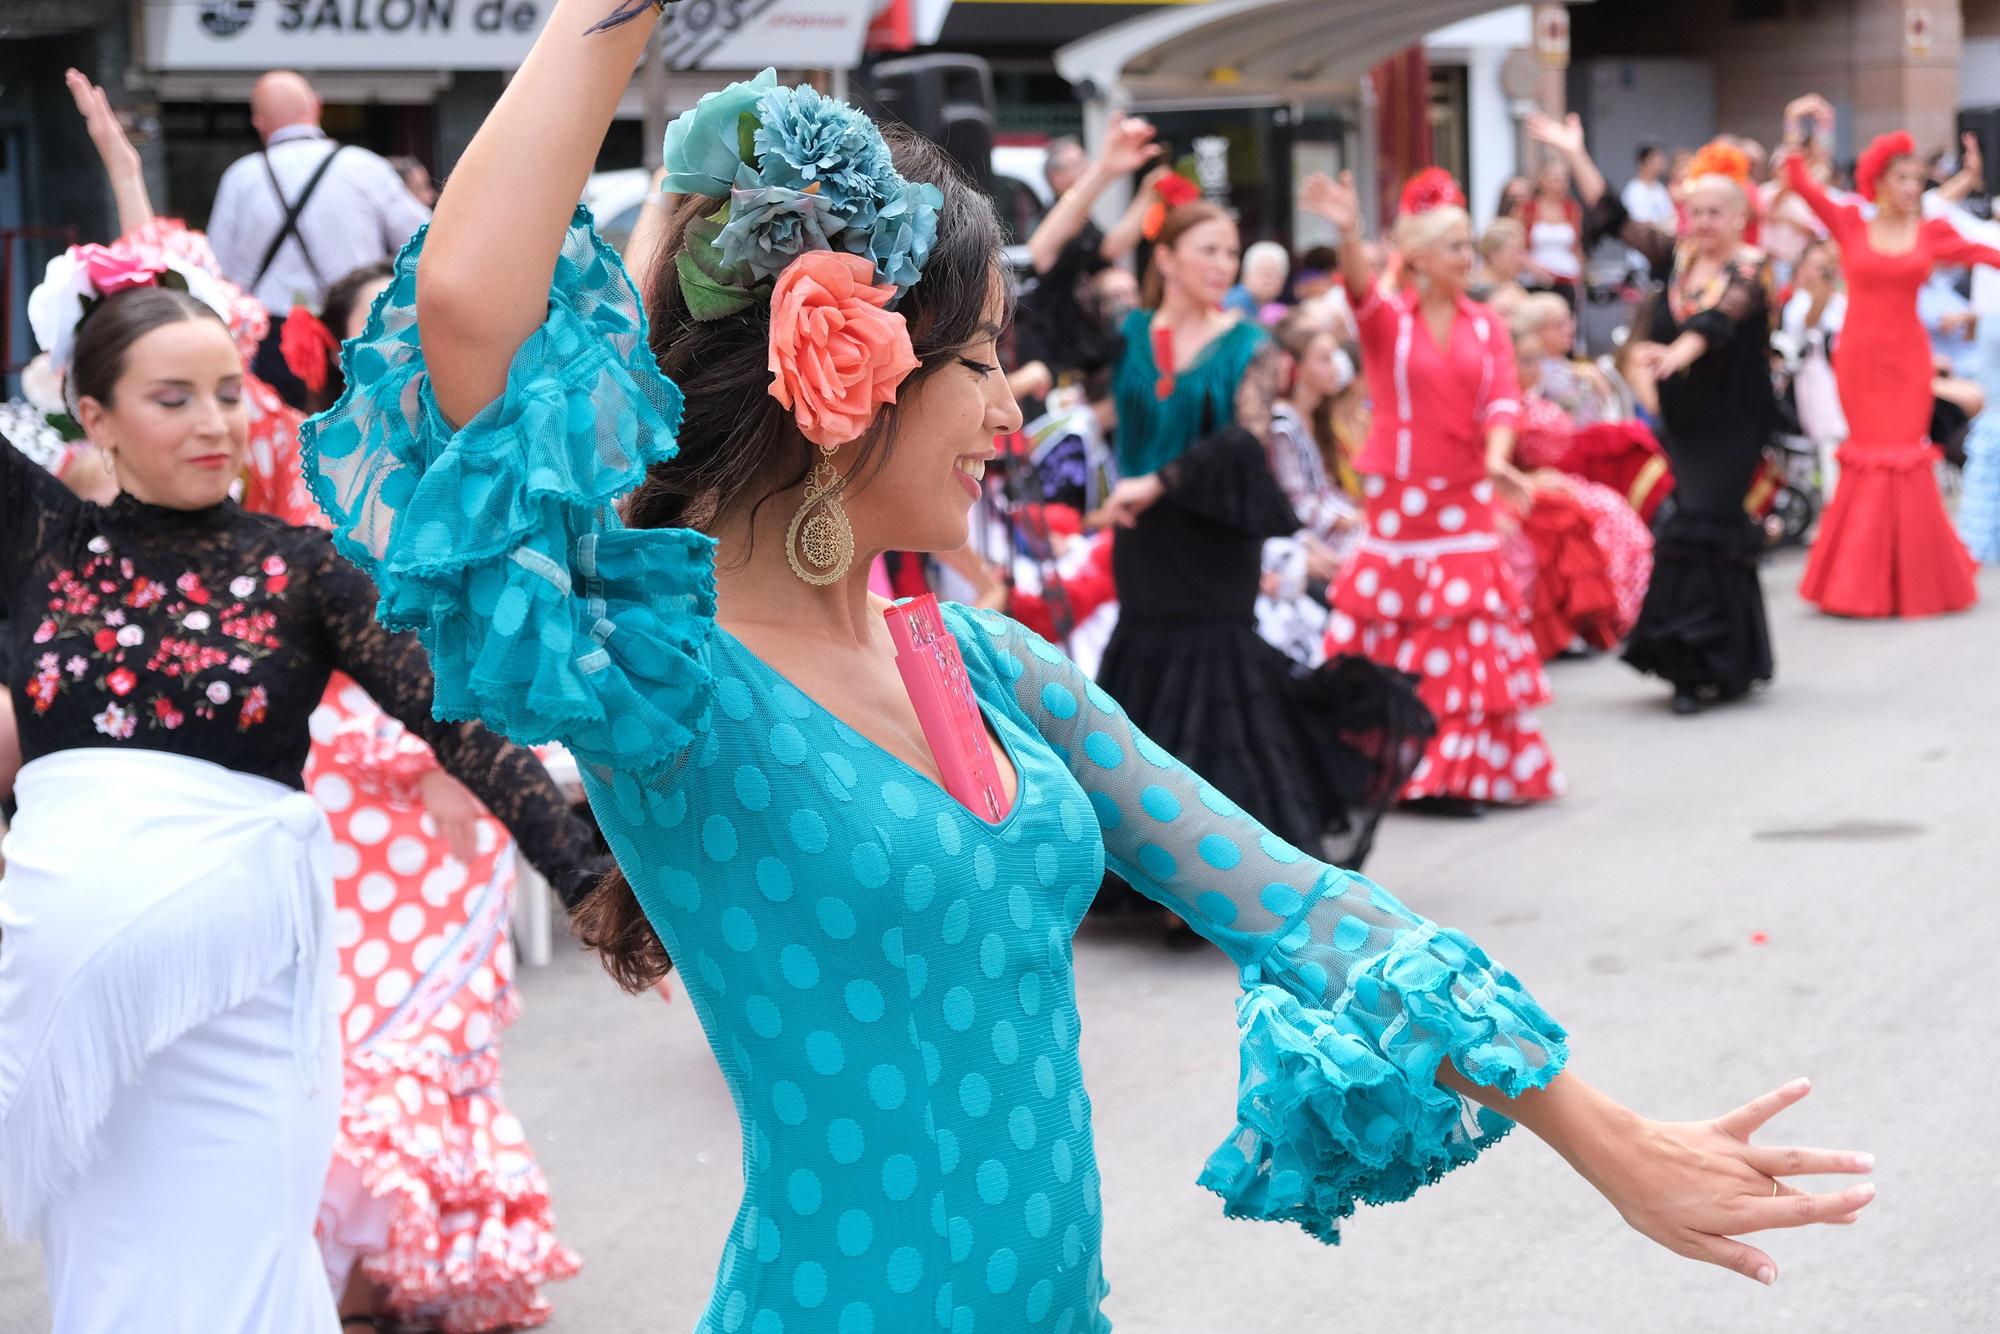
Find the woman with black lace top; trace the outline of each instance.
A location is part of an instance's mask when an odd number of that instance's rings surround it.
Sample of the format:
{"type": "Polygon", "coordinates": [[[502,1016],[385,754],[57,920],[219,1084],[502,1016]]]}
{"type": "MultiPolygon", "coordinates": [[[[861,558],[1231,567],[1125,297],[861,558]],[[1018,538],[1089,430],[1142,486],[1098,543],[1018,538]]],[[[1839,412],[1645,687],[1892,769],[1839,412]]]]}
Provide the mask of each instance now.
{"type": "Polygon", "coordinates": [[[242,361],[221,318],[171,261],[75,251],[77,320],[56,340],[78,418],[114,470],[122,493],[107,507],[85,503],[9,444],[0,445],[0,602],[11,610],[11,686],[24,756],[0,902],[0,1198],[10,1230],[42,1243],[56,1330],[334,1331],[338,1320],[311,1230],[330,1156],[340,1084],[331,992],[334,959],[327,824],[301,786],[310,715],[334,670],[346,672],[414,732],[514,831],[527,857],[565,891],[585,888],[599,868],[590,840],[533,755],[473,725],[434,721],[432,675],[417,639],[378,626],[376,588],[317,531],[246,512],[228,497],[246,453],[242,361]]]}

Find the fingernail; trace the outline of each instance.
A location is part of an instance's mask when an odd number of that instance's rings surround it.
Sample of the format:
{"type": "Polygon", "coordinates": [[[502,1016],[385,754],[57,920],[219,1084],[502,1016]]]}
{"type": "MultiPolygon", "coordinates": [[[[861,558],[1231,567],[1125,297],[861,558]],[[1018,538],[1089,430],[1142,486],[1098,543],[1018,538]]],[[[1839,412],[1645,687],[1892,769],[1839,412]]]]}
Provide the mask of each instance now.
{"type": "Polygon", "coordinates": [[[1810,1077],[1801,1077],[1791,1082],[1788,1086],[1788,1090],[1793,1091],[1800,1091],[1809,1089],[1811,1085],[1810,1077]]]}
{"type": "Polygon", "coordinates": [[[1874,1155],[1866,1153],[1856,1154],[1854,1160],[1855,1166],[1861,1171],[1873,1171],[1875,1164],[1874,1155]]]}
{"type": "Polygon", "coordinates": [[[1771,1266],[1763,1266],[1758,1269],[1755,1276],[1758,1281],[1767,1286],[1772,1285],[1775,1280],[1775,1272],[1771,1266]]]}
{"type": "Polygon", "coordinates": [[[1856,1196],[1863,1200],[1869,1200],[1875,1196],[1876,1188],[1873,1183],[1866,1183],[1854,1189],[1856,1196]]]}

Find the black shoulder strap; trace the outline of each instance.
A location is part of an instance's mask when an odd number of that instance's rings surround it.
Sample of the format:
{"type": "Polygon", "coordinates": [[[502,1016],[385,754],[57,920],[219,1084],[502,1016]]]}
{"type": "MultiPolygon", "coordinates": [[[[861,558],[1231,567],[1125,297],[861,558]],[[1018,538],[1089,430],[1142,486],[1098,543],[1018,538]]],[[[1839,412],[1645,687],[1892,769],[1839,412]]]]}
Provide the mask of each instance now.
{"type": "Polygon", "coordinates": [[[297,228],[303,211],[343,146],[336,143],[333,150],[322,158],[295,201],[287,203],[280,188],[267,151],[259,153],[272,188],[285,212],[284,220],[268,246],[249,285],[252,293],[264,278],[286,240],[296,238],[301,253],[318,286],[324,287],[325,281],[302,235],[297,228]]]}

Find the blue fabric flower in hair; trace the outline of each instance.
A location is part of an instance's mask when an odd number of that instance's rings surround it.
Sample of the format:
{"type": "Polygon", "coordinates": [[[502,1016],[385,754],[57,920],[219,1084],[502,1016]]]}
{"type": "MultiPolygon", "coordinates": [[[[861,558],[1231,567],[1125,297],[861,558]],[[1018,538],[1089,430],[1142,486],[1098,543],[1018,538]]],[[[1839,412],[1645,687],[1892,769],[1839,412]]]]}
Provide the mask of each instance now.
{"type": "Polygon", "coordinates": [[[816,185],[852,226],[867,228],[882,197],[899,181],[881,134],[865,115],[842,103],[825,97],[809,86],[767,90],[754,111],[759,124],[753,142],[760,159],[760,179],[764,184],[804,191],[816,185]]]}
{"type": "Polygon", "coordinates": [[[865,255],[875,262],[879,275],[902,291],[918,283],[936,239],[942,193],[934,184],[906,182],[899,177],[892,191],[885,198],[867,234],[865,255]]]}
{"type": "Polygon", "coordinates": [[[666,129],[662,159],[667,172],[662,187],[665,192],[728,198],[740,168],[748,161],[741,119],[746,113],[754,115],[760,98],[777,87],[775,70],[767,68],[751,80],[734,83],[702,97],[693,109],[677,117],[666,129]]]}
{"type": "Polygon", "coordinates": [[[848,228],[847,220],[831,206],[825,192],[809,192],[782,186],[761,186],[753,184],[733,190],[728,217],[714,243],[725,264],[746,266],[758,280],[776,277],[794,258],[808,250],[835,249],[833,239],[848,228]]]}

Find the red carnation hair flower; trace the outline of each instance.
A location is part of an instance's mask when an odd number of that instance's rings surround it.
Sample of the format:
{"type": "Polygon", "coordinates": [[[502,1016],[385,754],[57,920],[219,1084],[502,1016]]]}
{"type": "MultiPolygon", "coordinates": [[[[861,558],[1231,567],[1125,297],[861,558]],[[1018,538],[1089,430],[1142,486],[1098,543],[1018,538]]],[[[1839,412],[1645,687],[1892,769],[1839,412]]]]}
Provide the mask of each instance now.
{"type": "Polygon", "coordinates": [[[1751,164],[1747,153],[1736,145],[1720,140],[1715,140],[1704,146],[1690,159],[1687,169],[1688,180],[1710,175],[1724,177],[1747,189],[1751,172],[1751,164]]]}
{"type": "Polygon", "coordinates": [[[1861,156],[1856,166],[1855,177],[1857,190],[1866,201],[1875,201],[1879,179],[1897,158],[1916,156],[1913,137],[1905,130],[1877,136],[1861,156]]]}
{"type": "Polygon", "coordinates": [[[1149,209],[1142,223],[1142,233],[1147,241],[1157,241],[1170,210],[1195,202],[1201,198],[1201,190],[1195,183],[1175,172],[1167,172],[1154,182],[1152,188],[1157,200],[1149,209]]]}
{"type": "Polygon", "coordinates": [[[1439,167],[1429,167],[1418,173],[1407,182],[1401,194],[1399,211],[1402,216],[1416,216],[1444,207],[1467,207],[1466,197],[1456,181],[1448,171],[1439,167]]]}
{"type": "Polygon", "coordinates": [[[339,356],[340,344],[328,328],[314,313],[302,306],[295,306],[284,321],[280,337],[280,351],[286,365],[311,394],[318,394],[325,388],[334,362],[339,356]]]}

